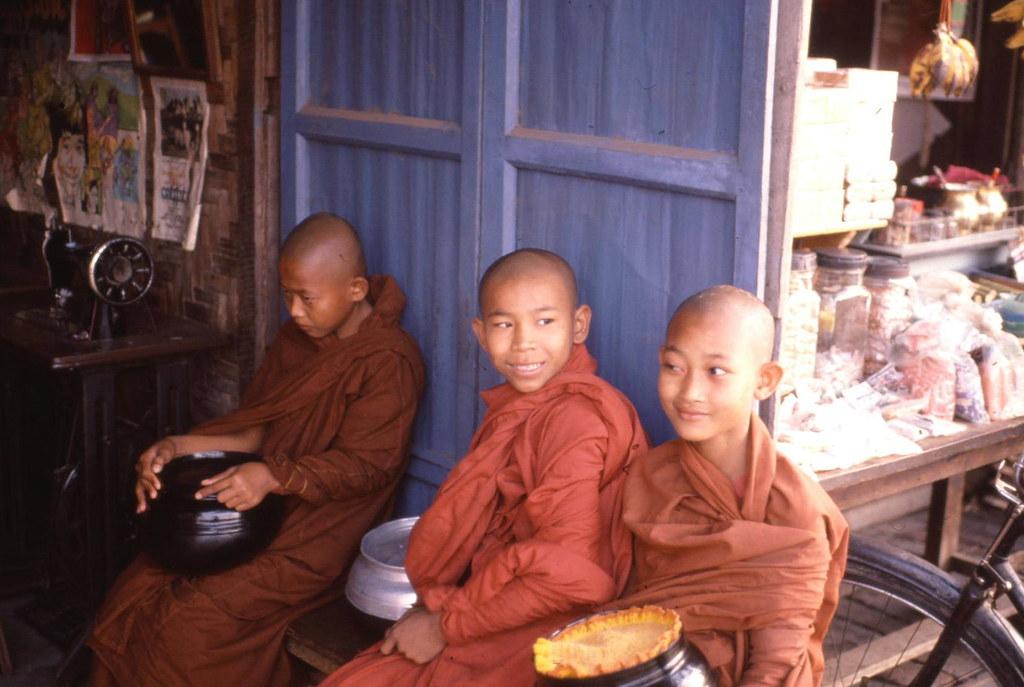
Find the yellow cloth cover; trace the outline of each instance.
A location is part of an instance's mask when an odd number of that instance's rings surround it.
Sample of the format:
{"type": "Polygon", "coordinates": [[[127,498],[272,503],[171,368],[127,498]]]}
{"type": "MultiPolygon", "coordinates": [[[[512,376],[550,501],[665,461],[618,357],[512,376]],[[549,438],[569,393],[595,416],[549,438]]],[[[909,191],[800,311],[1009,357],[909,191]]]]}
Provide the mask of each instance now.
{"type": "Polygon", "coordinates": [[[535,667],[538,673],[557,678],[579,678],[610,674],[640,664],[664,652],[681,634],[681,620],[674,611],[655,606],[633,607],[616,612],[597,614],[567,628],[551,638],[538,638],[534,645],[535,667]]]}

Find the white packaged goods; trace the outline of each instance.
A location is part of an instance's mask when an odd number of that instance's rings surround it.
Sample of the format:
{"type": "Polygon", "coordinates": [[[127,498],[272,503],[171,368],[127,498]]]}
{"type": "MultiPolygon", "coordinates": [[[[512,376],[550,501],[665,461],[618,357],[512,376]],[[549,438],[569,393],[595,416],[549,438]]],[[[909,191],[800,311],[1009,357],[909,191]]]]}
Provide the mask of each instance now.
{"type": "Polygon", "coordinates": [[[812,84],[847,88],[859,100],[871,100],[879,102],[888,101],[893,102],[897,99],[898,77],[898,72],[894,71],[857,68],[830,70],[819,70],[814,72],[812,79],[812,84]]]}
{"type": "Polygon", "coordinates": [[[894,160],[852,159],[847,162],[846,179],[848,183],[887,181],[893,181],[897,174],[897,166],[894,160]]]}
{"type": "Polygon", "coordinates": [[[885,181],[881,182],[862,182],[847,184],[845,197],[847,203],[859,203],[892,200],[896,192],[896,184],[892,181],[885,181]]]}
{"type": "Polygon", "coordinates": [[[893,107],[896,97],[898,77],[896,72],[864,69],[836,69],[834,60],[827,58],[809,58],[802,66],[804,84],[798,99],[790,181],[794,206],[790,214],[792,226],[797,230],[807,232],[831,228],[845,221],[861,222],[888,219],[879,214],[890,207],[895,191],[896,166],[891,160],[893,107]],[[840,191],[838,202],[834,191],[840,191]]]}

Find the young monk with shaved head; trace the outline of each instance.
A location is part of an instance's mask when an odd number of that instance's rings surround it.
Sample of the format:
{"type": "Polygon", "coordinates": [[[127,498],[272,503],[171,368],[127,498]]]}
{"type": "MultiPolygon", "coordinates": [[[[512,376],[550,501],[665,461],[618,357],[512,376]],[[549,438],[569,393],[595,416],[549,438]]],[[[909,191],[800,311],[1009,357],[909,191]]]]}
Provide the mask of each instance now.
{"type": "Polygon", "coordinates": [[[380,687],[533,686],[532,642],[581,613],[617,596],[624,589],[630,569],[630,538],[621,521],[621,494],[628,464],[648,446],[634,408],[622,394],[596,375],[596,364],[585,348],[591,317],[589,306],[578,304],[575,276],[565,260],[547,251],[525,248],[501,258],[486,271],[479,289],[480,316],[472,323],[478,341],[506,383],[483,392],[488,409],[465,457],[454,468],[411,534],[405,566],[421,602],[390,629],[385,639],[327,678],[324,686],[380,687]]]}
{"type": "Polygon", "coordinates": [[[824,668],[821,643],[836,606],[845,562],[848,532],[845,520],[825,492],[775,451],[773,440],[751,405],[772,396],[783,372],[771,358],[775,324],[767,308],[750,293],[730,286],[716,286],[696,294],[682,303],[671,319],[661,351],[658,391],[662,407],[679,437],[656,448],[638,461],[625,484],[624,520],[635,536],[635,569],[631,592],[615,606],[654,604],[675,609],[681,616],[684,636],[704,654],[719,676],[720,685],[809,687],[820,684],[824,668]]]}
{"type": "Polygon", "coordinates": [[[318,213],[297,226],[282,247],[277,273],[291,319],[283,325],[236,412],[193,429],[188,435],[166,437],[144,451],[137,462],[136,508],[142,513],[161,488],[161,468],[182,454],[211,450],[256,452],[262,457],[205,480],[195,498],[213,495],[228,507],[241,511],[256,507],[270,492],[285,495],[287,516],[275,541],[252,561],[225,572],[197,578],[184,578],[162,570],[141,556],[117,580],[101,609],[89,644],[95,652],[92,685],[214,686],[289,685],[289,661],[283,650],[283,633],[292,619],[343,589],[337,580],[355,556],[363,533],[386,516],[407,460],[412,423],[424,382],[424,367],[416,343],[398,325],[406,299],[391,276],[368,276],[358,235],[346,221],[332,215],[318,213]]]}

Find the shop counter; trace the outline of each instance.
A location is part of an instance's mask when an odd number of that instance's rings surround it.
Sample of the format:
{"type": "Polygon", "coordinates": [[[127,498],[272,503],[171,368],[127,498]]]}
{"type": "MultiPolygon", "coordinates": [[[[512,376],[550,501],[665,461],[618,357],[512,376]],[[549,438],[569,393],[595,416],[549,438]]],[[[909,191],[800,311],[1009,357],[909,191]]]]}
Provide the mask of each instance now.
{"type": "Polygon", "coordinates": [[[1024,452],[1024,417],[974,426],[953,436],[931,438],[920,442],[924,452],[917,454],[876,458],[846,469],[818,473],[820,483],[842,510],[863,505],[925,485],[931,485],[932,491],[928,520],[925,558],[942,567],[955,566],[963,560],[957,556],[966,472],[1007,459],[1013,459],[1024,452]]]}

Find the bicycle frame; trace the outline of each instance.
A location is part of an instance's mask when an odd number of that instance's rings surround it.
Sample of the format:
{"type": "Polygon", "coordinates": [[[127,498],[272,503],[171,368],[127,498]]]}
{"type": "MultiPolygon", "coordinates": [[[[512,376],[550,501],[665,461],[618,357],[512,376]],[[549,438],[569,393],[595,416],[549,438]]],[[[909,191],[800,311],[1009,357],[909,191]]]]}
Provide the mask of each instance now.
{"type": "Polygon", "coordinates": [[[909,687],[927,687],[932,685],[960,639],[974,613],[984,604],[992,604],[1000,594],[1005,593],[1020,614],[1024,614],[1024,586],[1009,561],[1014,545],[1024,532],[1024,458],[1024,454],[1013,463],[1013,483],[1004,478],[1005,460],[998,465],[995,487],[1002,497],[1006,499],[1009,506],[1006,520],[991,544],[977,564],[962,591],[957,605],[920,671],[911,683],[909,687]]]}

